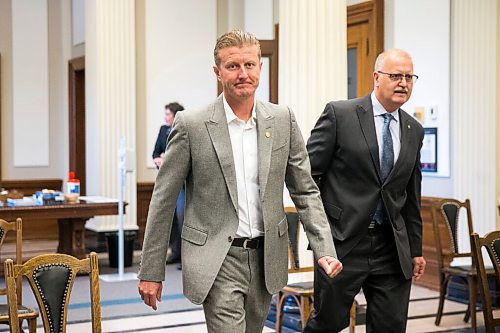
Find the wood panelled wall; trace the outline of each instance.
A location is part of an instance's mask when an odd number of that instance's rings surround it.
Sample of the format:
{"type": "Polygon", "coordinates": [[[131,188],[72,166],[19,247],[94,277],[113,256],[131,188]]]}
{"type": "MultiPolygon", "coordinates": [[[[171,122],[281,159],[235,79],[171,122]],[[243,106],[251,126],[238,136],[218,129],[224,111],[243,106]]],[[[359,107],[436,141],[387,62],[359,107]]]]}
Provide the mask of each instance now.
{"type": "MultiPolygon", "coordinates": [[[[33,221],[27,220],[23,220],[23,258],[27,259],[39,254],[50,252],[56,252],[58,241],[58,225],[57,220],[39,220],[33,221]]],[[[44,189],[61,190],[63,182],[62,179],[32,179],[28,180],[4,180],[0,181],[0,187],[9,190],[16,190],[23,193],[25,196],[29,196],[40,190],[44,189]]],[[[2,258],[12,257],[9,255],[15,253],[14,245],[10,246],[16,235],[9,233],[6,238],[6,242],[2,250],[2,258]]],[[[1,213],[0,209],[0,218],[2,218],[1,213]]]]}
{"type": "Polygon", "coordinates": [[[138,242],[141,248],[143,243],[146,223],[149,205],[151,199],[154,186],[154,182],[137,182],[137,224],[139,228],[138,233],[138,242]]]}
{"type": "MultiPolygon", "coordinates": [[[[423,255],[427,263],[425,273],[420,280],[414,283],[431,289],[439,290],[439,270],[437,258],[437,251],[432,220],[432,215],[433,203],[442,199],[443,198],[429,197],[422,197],[421,204],[421,214],[423,221],[423,255]]],[[[436,214],[440,237],[441,237],[441,244],[446,244],[450,242],[449,234],[446,229],[446,223],[441,214],[436,214]]]]}

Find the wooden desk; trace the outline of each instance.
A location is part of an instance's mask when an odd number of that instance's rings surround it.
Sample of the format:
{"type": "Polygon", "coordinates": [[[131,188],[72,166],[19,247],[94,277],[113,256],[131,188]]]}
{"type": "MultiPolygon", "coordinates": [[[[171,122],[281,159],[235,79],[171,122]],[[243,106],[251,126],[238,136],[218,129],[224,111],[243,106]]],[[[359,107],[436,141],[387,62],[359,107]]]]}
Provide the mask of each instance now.
{"type": "Polygon", "coordinates": [[[85,243],[85,222],[89,219],[95,216],[110,215],[118,215],[118,203],[87,203],[81,200],[80,203],[72,204],[64,204],[36,206],[14,207],[0,207],[0,218],[7,220],[14,220],[19,217],[25,220],[38,220],[57,219],[59,232],[58,245],[57,252],[69,254],[79,258],[86,258],[85,243]]]}

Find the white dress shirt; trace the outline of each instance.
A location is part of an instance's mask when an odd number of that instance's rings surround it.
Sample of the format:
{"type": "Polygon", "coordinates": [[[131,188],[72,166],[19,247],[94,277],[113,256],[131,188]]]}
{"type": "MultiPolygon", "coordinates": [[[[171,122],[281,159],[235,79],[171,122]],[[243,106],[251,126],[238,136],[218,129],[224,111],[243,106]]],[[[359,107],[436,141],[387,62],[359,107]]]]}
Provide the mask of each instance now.
{"type": "MultiPolygon", "coordinates": [[[[377,139],[378,143],[379,151],[379,160],[381,160],[382,154],[383,145],[382,144],[384,117],[382,116],[384,113],[388,113],[378,100],[376,97],[374,92],[372,92],[371,97],[372,104],[373,108],[374,119],[377,139]]],[[[395,118],[390,123],[390,130],[393,143],[394,157],[394,165],[399,157],[401,147],[400,136],[401,138],[400,131],[399,114],[398,110],[390,114],[395,118]]]]}
{"type": "Polygon", "coordinates": [[[237,237],[247,237],[254,238],[264,235],[263,219],[260,199],[259,195],[260,189],[258,175],[258,154],[257,133],[255,103],[252,111],[252,115],[247,122],[240,119],[236,116],[224,97],[223,101],[231,143],[234,161],[237,185],[238,209],[239,224],[236,234],[237,237]]]}

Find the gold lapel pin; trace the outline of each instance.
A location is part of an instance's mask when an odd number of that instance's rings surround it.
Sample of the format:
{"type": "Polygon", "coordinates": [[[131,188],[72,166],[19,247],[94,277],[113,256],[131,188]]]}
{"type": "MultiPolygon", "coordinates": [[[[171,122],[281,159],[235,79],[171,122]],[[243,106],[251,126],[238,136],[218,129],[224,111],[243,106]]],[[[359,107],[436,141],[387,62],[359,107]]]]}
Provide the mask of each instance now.
{"type": "Polygon", "coordinates": [[[265,134],[266,138],[270,138],[271,136],[271,132],[270,131],[266,131],[265,134]]]}

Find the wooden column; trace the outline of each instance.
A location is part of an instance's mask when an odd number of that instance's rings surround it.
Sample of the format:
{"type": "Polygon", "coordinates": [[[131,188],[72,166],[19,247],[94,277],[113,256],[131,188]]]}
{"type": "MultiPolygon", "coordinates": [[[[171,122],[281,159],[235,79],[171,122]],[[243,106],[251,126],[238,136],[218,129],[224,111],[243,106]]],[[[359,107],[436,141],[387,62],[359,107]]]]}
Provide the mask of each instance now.
{"type": "MultiPolygon", "coordinates": [[[[104,1],[90,0],[85,2],[86,7],[86,46],[85,67],[87,132],[92,125],[92,135],[87,135],[87,163],[86,167],[87,177],[87,195],[101,195],[118,199],[119,189],[119,176],[118,157],[121,136],[125,138],[127,147],[133,151],[126,163],[135,171],[136,129],[136,70],[135,27],[135,0],[110,0],[104,1]]],[[[136,171],[126,175],[124,199],[129,205],[124,220],[124,229],[136,229],[136,171]]],[[[104,232],[117,229],[118,221],[116,217],[103,217],[88,221],[86,227],[97,232],[104,232]]]]}
{"type": "MultiPolygon", "coordinates": [[[[497,180],[496,167],[498,158],[496,144],[497,94],[498,77],[497,73],[498,44],[497,28],[498,14],[497,10],[498,0],[484,0],[482,1],[452,1],[451,66],[451,127],[452,175],[455,198],[462,201],[470,198],[475,231],[482,235],[489,231],[496,229],[496,184],[497,180]]],[[[468,234],[463,233],[459,235],[461,243],[469,244],[468,234]]]]}

